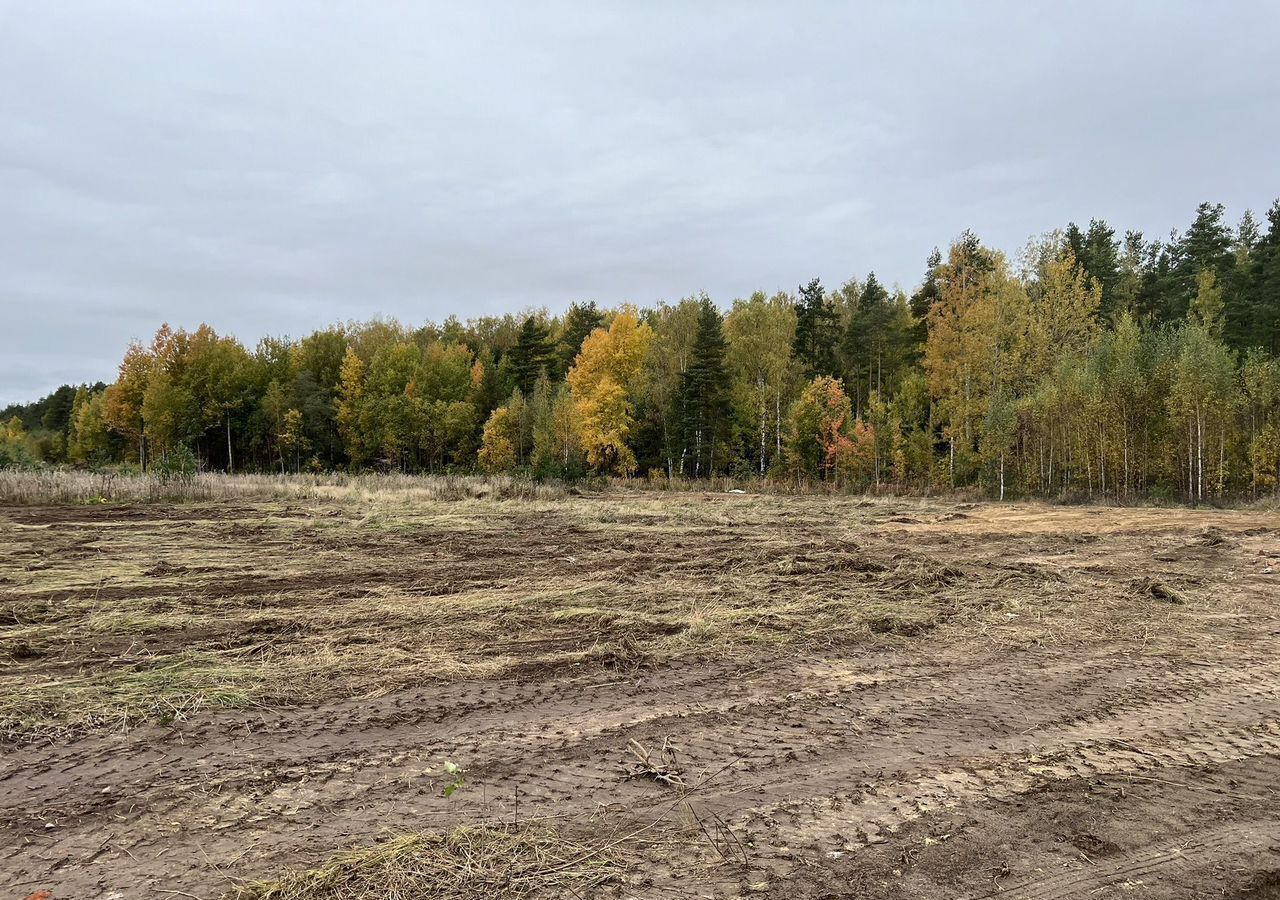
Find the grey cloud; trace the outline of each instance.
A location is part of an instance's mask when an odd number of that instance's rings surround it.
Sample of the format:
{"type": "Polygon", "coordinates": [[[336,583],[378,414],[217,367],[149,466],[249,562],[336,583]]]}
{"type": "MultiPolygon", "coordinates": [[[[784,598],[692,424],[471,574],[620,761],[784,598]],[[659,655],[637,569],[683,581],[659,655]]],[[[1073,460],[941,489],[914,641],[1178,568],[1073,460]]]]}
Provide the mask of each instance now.
{"type": "Polygon", "coordinates": [[[893,4],[493,4],[125,3],[0,2],[0,305],[0,403],[33,398],[64,381],[108,379],[125,344],[166,320],[189,328],[204,320],[251,343],[263,333],[302,333],[332,321],[381,313],[415,321],[544,305],[558,309],[577,298],[650,302],[705,290],[723,304],[752,290],[790,288],[816,274],[832,285],[871,270],[908,288],[919,279],[927,252],[969,226],[991,243],[1014,251],[1032,234],[1095,216],[1156,235],[1186,224],[1202,199],[1260,211],[1275,195],[1276,88],[1268,70],[1280,16],[1275,4],[893,4]]]}

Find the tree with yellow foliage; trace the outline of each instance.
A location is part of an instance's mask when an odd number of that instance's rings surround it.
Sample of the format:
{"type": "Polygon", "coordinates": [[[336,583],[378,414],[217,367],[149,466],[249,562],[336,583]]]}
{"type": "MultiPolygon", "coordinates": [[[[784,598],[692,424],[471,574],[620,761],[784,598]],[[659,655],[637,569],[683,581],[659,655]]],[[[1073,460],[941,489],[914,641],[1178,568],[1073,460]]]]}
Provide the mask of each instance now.
{"type": "Polygon", "coordinates": [[[353,347],[349,347],[346,351],[340,370],[337,394],[337,426],[348,455],[353,465],[359,466],[367,459],[367,455],[361,416],[364,394],[365,363],[353,347]]]}
{"type": "Polygon", "coordinates": [[[1026,380],[1035,381],[1049,373],[1058,357],[1065,353],[1084,353],[1101,332],[1097,316],[1102,298],[1102,289],[1098,282],[1087,277],[1068,247],[1045,258],[1030,291],[1026,380]]]}
{"type": "Polygon", "coordinates": [[[137,461],[145,473],[147,466],[147,438],[144,402],[154,360],[151,354],[140,343],[134,342],[128,348],[119,366],[117,381],[107,389],[104,402],[104,414],[108,426],[137,444],[137,461]]]}
{"type": "Polygon", "coordinates": [[[478,463],[485,472],[491,474],[510,471],[516,466],[515,442],[512,437],[515,424],[511,409],[504,406],[494,410],[484,425],[480,450],[478,454],[478,463]]]}
{"type": "Polygon", "coordinates": [[[1011,273],[1005,255],[982,247],[974,235],[967,233],[951,247],[948,262],[938,267],[939,296],[929,312],[929,332],[923,361],[929,390],[936,402],[944,433],[951,446],[949,464],[954,481],[972,460],[995,463],[1003,474],[1010,404],[1027,385],[1025,362],[1030,321],[1028,296],[1022,284],[1011,273]]]}
{"type": "Polygon", "coordinates": [[[636,457],[626,441],[634,423],[634,398],[641,367],[653,335],[649,326],[639,321],[634,308],[626,306],[619,311],[608,329],[596,329],[584,342],[567,379],[576,409],[582,444],[589,465],[599,472],[629,474],[636,469],[636,457]]]}

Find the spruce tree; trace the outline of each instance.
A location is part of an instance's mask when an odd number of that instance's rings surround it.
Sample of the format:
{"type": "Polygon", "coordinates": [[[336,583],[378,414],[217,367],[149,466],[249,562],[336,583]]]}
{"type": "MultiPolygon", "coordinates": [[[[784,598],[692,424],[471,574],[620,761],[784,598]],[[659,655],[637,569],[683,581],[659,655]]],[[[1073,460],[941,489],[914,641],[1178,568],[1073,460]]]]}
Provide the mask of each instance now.
{"type": "Polygon", "coordinates": [[[704,297],[701,304],[690,364],[682,376],[678,400],[681,406],[681,415],[687,458],[684,470],[696,477],[707,477],[713,474],[718,452],[722,452],[726,440],[730,414],[729,381],[725,365],[726,347],[720,312],[709,299],[704,297]]]}
{"type": "MultiPolygon", "coordinates": [[[[1261,346],[1273,354],[1280,354],[1280,199],[1272,205],[1267,215],[1269,228],[1250,251],[1248,269],[1241,292],[1242,297],[1233,314],[1244,323],[1236,332],[1240,337],[1240,345],[1261,346]]],[[[1233,309],[1227,311],[1229,325],[1232,319],[1233,309]]]]}

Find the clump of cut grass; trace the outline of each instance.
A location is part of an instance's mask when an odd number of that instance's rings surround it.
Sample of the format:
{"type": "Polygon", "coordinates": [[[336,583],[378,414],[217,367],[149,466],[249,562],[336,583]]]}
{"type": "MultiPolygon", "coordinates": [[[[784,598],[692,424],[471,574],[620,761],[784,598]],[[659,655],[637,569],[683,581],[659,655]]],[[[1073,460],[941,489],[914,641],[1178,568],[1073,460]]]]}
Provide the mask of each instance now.
{"type": "Polygon", "coordinates": [[[228,895],[228,900],[383,900],[397,898],[417,900],[485,900],[511,898],[582,896],[591,889],[619,878],[623,868],[611,845],[578,841],[549,826],[534,825],[521,827],[462,826],[444,833],[414,833],[395,836],[373,847],[346,852],[318,869],[289,873],[279,880],[246,883],[228,895]]]}
{"type": "Polygon", "coordinates": [[[939,621],[935,618],[911,616],[894,613],[873,616],[867,622],[868,629],[874,634],[890,634],[910,637],[926,634],[939,626],[939,621]]]}
{"type": "Polygon", "coordinates": [[[254,704],[254,696],[261,693],[262,674],[247,666],[232,664],[211,654],[186,653],[135,668],[53,680],[26,679],[5,684],[0,694],[0,739],[11,740],[61,736],[102,728],[125,728],[144,722],[173,723],[206,708],[245,708],[254,704]]]}
{"type": "Polygon", "coordinates": [[[624,633],[616,640],[597,644],[588,651],[587,657],[608,668],[629,672],[637,670],[648,661],[648,656],[641,642],[629,633],[624,633]]]}
{"type": "Polygon", "coordinates": [[[1157,600],[1177,605],[1186,604],[1186,598],[1179,592],[1163,582],[1148,576],[1142,576],[1132,580],[1131,584],[1136,593],[1140,596],[1149,596],[1157,600]]]}

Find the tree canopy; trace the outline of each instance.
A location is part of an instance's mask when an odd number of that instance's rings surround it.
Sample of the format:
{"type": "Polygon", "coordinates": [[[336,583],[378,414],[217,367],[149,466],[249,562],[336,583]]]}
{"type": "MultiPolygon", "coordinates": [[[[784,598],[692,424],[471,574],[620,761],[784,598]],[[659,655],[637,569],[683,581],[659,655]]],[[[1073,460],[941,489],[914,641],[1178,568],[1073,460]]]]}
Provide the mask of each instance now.
{"type": "Polygon", "coordinates": [[[1223,495],[1280,491],[1280,208],[1277,201],[1261,221],[1248,212],[1232,227],[1221,204],[1201,203],[1186,230],[1159,242],[1095,219],[1035,238],[1012,258],[967,231],[929,257],[912,292],[884,284],[872,270],[830,292],[814,277],[791,293],[758,291],[723,308],[704,294],[645,307],[575,303],[558,317],[545,310],[410,326],[384,319],[335,325],[294,340],[266,336],[250,347],[201,323],[191,331],[162,324],[150,340],[125,347],[113,384],[64,385],[40,400],[0,410],[0,465],[136,466],[141,469],[192,458],[205,469],[290,471],[371,468],[402,471],[524,471],[539,477],[606,475],[697,479],[725,475],[796,479],[868,488],[941,489],[976,485],[996,496],[1167,496],[1199,501],[1223,495]]]}

